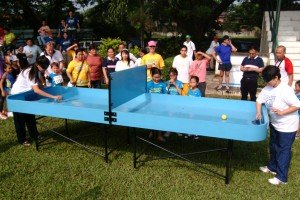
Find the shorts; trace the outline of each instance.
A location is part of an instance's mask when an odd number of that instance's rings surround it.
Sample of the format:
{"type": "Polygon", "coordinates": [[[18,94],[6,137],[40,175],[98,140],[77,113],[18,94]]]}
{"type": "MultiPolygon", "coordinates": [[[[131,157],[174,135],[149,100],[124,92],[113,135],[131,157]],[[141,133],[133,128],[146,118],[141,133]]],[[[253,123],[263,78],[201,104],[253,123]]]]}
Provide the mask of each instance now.
{"type": "Polygon", "coordinates": [[[232,64],[231,63],[228,63],[224,64],[219,64],[218,70],[225,71],[230,71],[232,67],[232,64]]]}

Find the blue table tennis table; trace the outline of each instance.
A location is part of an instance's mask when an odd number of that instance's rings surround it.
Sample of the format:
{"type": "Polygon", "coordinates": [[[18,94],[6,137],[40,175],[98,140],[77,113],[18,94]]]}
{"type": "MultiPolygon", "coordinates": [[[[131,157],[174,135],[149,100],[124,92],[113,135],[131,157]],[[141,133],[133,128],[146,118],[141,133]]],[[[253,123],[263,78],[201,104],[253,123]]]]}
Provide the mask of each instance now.
{"type": "MultiPolygon", "coordinates": [[[[146,67],[139,67],[131,69],[117,72],[111,74],[109,88],[108,90],[68,87],[59,87],[45,88],[45,91],[54,94],[62,94],[63,100],[59,103],[47,98],[42,97],[36,94],[32,91],[10,96],[8,98],[8,107],[10,111],[53,117],[99,123],[112,126],[113,125],[129,127],[133,128],[133,164],[136,169],[140,156],[141,155],[137,155],[137,141],[142,142],[154,147],[170,153],[172,157],[177,157],[195,164],[200,167],[202,165],[192,161],[184,154],[175,153],[148,139],[138,136],[136,129],[148,129],[152,130],[173,132],[199,136],[218,138],[227,140],[228,148],[215,149],[209,150],[204,152],[219,151],[227,151],[226,166],[226,171],[225,175],[214,173],[225,178],[225,183],[228,184],[231,176],[231,160],[233,148],[233,141],[258,142],[266,139],[268,123],[269,123],[268,115],[265,107],[263,107],[263,118],[262,123],[256,124],[254,122],[256,111],[254,102],[246,101],[224,99],[208,98],[198,98],[182,96],[146,93],[146,67]],[[226,114],[229,118],[225,120],[220,119],[222,114],[226,114]]],[[[106,161],[108,160],[107,141],[107,134],[105,130],[105,152],[104,156],[106,161]]]]}

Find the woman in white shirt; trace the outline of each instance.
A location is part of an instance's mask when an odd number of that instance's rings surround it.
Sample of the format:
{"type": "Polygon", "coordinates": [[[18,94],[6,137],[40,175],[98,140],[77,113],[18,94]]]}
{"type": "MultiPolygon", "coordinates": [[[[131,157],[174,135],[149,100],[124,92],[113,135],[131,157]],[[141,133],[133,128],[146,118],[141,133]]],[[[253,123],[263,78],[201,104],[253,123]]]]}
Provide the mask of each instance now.
{"type": "MultiPolygon", "coordinates": [[[[11,93],[12,95],[22,93],[27,91],[32,90],[37,94],[45,97],[52,98],[56,100],[61,100],[63,96],[57,95],[53,95],[45,92],[39,88],[39,83],[41,82],[39,77],[43,77],[43,74],[48,67],[49,66],[49,62],[48,58],[44,56],[41,56],[36,59],[36,63],[27,67],[21,71],[17,79],[12,88],[11,93]]],[[[30,146],[30,144],[26,137],[26,131],[25,124],[27,127],[28,131],[31,138],[37,140],[39,134],[37,130],[35,116],[31,114],[21,113],[14,112],[13,114],[15,127],[17,135],[18,142],[26,146],[30,146]]]]}
{"type": "Polygon", "coordinates": [[[288,172],[291,159],[291,149],[297,132],[299,127],[299,121],[298,110],[300,107],[300,101],[296,96],[292,88],[280,80],[281,76],[279,67],[269,65],[265,67],[262,73],[263,78],[267,85],[263,88],[256,101],[257,112],[256,117],[257,119],[261,119],[261,110],[262,104],[265,104],[270,117],[270,136],[269,147],[270,159],[267,166],[264,166],[259,168],[262,172],[274,174],[276,176],[268,180],[272,185],[286,184],[288,179],[288,172]]]}
{"type": "Polygon", "coordinates": [[[128,69],[135,67],[134,62],[131,60],[130,59],[129,51],[127,49],[123,49],[121,52],[121,60],[117,62],[116,66],[115,71],[120,71],[128,69]]]}

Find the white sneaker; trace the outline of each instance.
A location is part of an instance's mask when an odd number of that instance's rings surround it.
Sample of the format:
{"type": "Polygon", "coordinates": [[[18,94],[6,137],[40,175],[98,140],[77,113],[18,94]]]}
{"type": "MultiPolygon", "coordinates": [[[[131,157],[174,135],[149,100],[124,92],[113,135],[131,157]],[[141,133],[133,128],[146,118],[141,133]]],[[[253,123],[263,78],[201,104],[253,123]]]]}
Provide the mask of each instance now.
{"type": "Polygon", "coordinates": [[[273,177],[275,178],[268,179],[268,182],[273,185],[288,184],[285,182],[283,182],[278,179],[279,178],[273,177]]]}
{"type": "Polygon", "coordinates": [[[269,169],[267,166],[261,166],[263,167],[259,167],[259,170],[265,173],[270,173],[274,175],[276,175],[276,172],[274,172],[270,170],[269,169]]]}
{"type": "Polygon", "coordinates": [[[11,112],[7,112],[7,117],[13,117],[13,113],[11,112]]]}

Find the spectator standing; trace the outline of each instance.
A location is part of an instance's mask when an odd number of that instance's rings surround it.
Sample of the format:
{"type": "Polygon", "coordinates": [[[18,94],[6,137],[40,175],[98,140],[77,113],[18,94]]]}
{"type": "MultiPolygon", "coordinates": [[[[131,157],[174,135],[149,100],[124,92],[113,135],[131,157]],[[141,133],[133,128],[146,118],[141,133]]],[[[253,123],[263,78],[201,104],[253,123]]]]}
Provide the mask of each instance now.
{"type": "Polygon", "coordinates": [[[80,26],[79,21],[76,15],[75,17],[74,14],[72,10],[70,10],[66,19],[67,29],[69,35],[72,39],[76,39],[77,32],[81,31],[80,30],[80,26]]]}
{"type": "Polygon", "coordinates": [[[141,49],[139,53],[139,58],[136,60],[135,65],[136,66],[141,66],[142,64],[142,60],[143,56],[147,54],[148,53],[146,49],[141,49]]]}
{"type": "Polygon", "coordinates": [[[95,44],[91,44],[89,48],[89,52],[86,62],[87,60],[87,62],[89,66],[89,75],[91,83],[91,88],[101,88],[101,83],[103,79],[102,64],[102,59],[97,53],[97,48],[95,44]]]}
{"type": "Polygon", "coordinates": [[[114,72],[116,67],[116,65],[119,60],[116,56],[115,58],[115,52],[113,48],[111,47],[110,46],[107,50],[107,57],[104,59],[102,67],[104,78],[105,85],[109,83],[109,79],[110,73],[114,72]]]}
{"type": "Polygon", "coordinates": [[[275,52],[276,56],[275,66],[276,66],[280,69],[281,79],[282,82],[287,84],[290,86],[292,86],[293,80],[293,65],[289,58],[288,58],[285,56],[286,52],[286,47],[281,45],[277,47],[275,52]]]}
{"type": "Polygon", "coordinates": [[[6,50],[10,50],[12,53],[15,49],[15,47],[14,43],[17,38],[16,37],[14,33],[12,32],[11,32],[10,28],[4,28],[4,35],[5,33],[4,40],[4,46],[6,50]]]}
{"type": "Polygon", "coordinates": [[[28,63],[31,64],[35,63],[36,61],[37,56],[41,54],[42,52],[42,51],[39,46],[38,46],[34,44],[32,39],[31,38],[27,38],[26,41],[26,46],[24,46],[23,53],[25,53],[27,57],[28,63]]]}
{"type": "Polygon", "coordinates": [[[72,44],[73,40],[68,36],[67,32],[64,32],[62,37],[59,42],[59,49],[63,56],[64,60],[66,63],[67,65],[71,60],[70,58],[69,60],[68,49],[72,44]]]}
{"type": "Polygon", "coordinates": [[[219,64],[220,75],[219,76],[219,85],[216,90],[220,90],[222,87],[223,77],[225,73],[226,90],[229,92],[229,80],[230,82],[229,75],[230,71],[232,67],[231,60],[231,52],[236,52],[237,50],[233,45],[228,35],[225,35],[222,39],[223,42],[222,43],[220,46],[216,47],[215,51],[213,54],[213,56],[219,64]],[[216,56],[216,54],[218,54],[220,59],[219,60],[216,56]]]}
{"type": "MultiPolygon", "coordinates": [[[[126,44],[122,43],[120,44],[119,45],[119,49],[118,47],[119,52],[116,56],[120,61],[121,59],[121,53],[125,48],[126,50],[125,45],[126,44]]],[[[132,53],[129,53],[129,56],[131,60],[135,63],[137,59],[132,53]]]]}
{"type": "Polygon", "coordinates": [[[199,82],[197,86],[201,92],[201,96],[204,97],[205,97],[206,85],[206,67],[210,60],[211,59],[210,56],[200,51],[199,50],[196,54],[195,58],[196,58],[191,64],[190,68],[189,69],[189,73],[190,77],[195,76],[197,76],[199,80],[197,81],[199,82]]]}
{"type": "Polygon", "coordinates": [[[258,50],[254,47],[250,47],[249,52],[249,56],[244,58],[241,64],[240,70],[243,71],[243,77],[241,80],[241,85],[240,89],[242,95],[241,100],[247,100],[248,92],[250,95],[250,100],[252,101],[256,101],[256,97],[257,89],[258,85],[257,84],[258,75],[262,72],[264,65],[263,60],[258,55],[258,50]]]}
{"type": "Polygon", "coordinates": [[[134,62],[130,59],[130,55],[128,50],[127,49],[123,49],[121,52],[121,60],[118,61],[116,65],[115,71],[120,71],[128,69],[135,67],[134,62]]]}
{"type": "Polygon", "coordinates": [[[185,45],[187,48],[187,56],[191,59],[193,60],[193,57],[196,52],[196,48],[194,43],[192,42],[191,37],[190,35],[186,35],[186,41],[182,44],[185,45]]]}
{"type": "Polygon", "coordinates": [[[189,68],[192,62],[192,59],[188,56],[187,55],[187,48],[184,44],[180,49],[180,54],[174,57],[173,63],[172,66],[173,68],[177,69],[178,73],[178,75],[177,79],[181,82],[182,82],[183,86],[181,94],[182,95],[186,96],[189,90],[189,68]]]}
{"type": "Polygon", "coordinates": [[[46,44],[45,39],[50,34],[51,30],[49,26],[48,26],[46,21],[44,19],[42,22],[42,25],[38,31],[39,35],[37,38],[38,42],[40,46],[44,46],[46,44]]]}
{"type": "Polygon", "coordinates": [[[28,65],[27,57],[25,53],[23,53],[24,49],[22,45],[19,45],[17,50],[17,54],[16,55],[19,61],[18,65],[21,69],[26,66],[28,65]]]}
{"type": "Polygon", "coordinates": [[[162,57],[160,54],[156,53],[156,48],[157,42],[155,41],[149,41],[148,43],[149,53],[143,56],[142,61],[142,65],[146,65],[147,67],[147,82],[149,82],[152,78],[150,70],[152,67],[156,67],[161,70],[163,69],[165,65],[162,57]]]}
{"type": "Polygon", "coordinates": [[[215,64],[214,61],[213,57],[212,55],[214,51],[215,53],[215,48],[219,46],[220,45],[218,41],[218,37],[216,35],[214,36],[209,48],[207,49],[206,54],[207,54],[213,58],[210,61],[209,65],[209,69],[213,70],[215,65],[213,64],[215,64]]]}
{"type": "Polygon", "coordinates": [[[58,27],[58,33],[57,37],[60,38],[62,38],[64,33],[67,32],[67,25],[65,20],[63,19],[62,18],[60,25],[58,27]]]}

